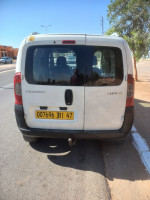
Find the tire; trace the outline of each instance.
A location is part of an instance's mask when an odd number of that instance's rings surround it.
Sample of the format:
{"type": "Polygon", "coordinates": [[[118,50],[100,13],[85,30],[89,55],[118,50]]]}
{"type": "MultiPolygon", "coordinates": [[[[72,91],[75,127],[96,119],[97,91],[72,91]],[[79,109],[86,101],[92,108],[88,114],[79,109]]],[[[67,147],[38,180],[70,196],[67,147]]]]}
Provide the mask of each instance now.
{"type": "Polygon", "coordinates": [[[31,142],[36,142],[40,139],[38,138],[32,137],[24,136],[23,137],[25,141],[31,143],[29,142],[33,143],[31,142]]]}

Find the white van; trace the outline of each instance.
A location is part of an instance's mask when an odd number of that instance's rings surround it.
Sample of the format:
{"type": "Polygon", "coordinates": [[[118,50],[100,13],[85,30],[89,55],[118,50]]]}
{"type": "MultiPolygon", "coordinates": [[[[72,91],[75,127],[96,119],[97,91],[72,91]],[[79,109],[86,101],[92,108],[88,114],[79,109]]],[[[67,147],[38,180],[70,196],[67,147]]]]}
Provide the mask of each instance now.
{"type": "Polygon", "coordinates": [[[119,139],[123,138],[129,134],[133,123],[134,111],[134,84],[132,60],[130,50],[126,41],[119,37],[93,35],[79,34],[38,34],[27,37],[22,43],[20,47],[17,60],[16,71],[14,79],[15,107],[16,120],[19,128],[22,133],[25,140],[29,142],[34,142],[41,138],[74,138],[115,139],[119,139]]]}

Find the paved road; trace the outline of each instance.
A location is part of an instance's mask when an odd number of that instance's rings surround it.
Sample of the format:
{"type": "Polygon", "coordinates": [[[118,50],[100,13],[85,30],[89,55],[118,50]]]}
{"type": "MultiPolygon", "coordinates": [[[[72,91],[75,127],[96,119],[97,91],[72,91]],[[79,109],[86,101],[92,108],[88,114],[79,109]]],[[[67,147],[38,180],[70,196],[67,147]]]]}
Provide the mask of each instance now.
{"type": "Polygon", "coordinates": [[[16,64],[14,63],[12,64],[0,64],[0,72],[5,71],[6,71],[10,70],[15,69],[16,64]]]}
{"type": "Polygon", "coordinates": [[[13,107],[14,103],[13,88],[13,79],[14,71],[0,72],[0,113],[1,113],[0,128],[0,200],[19,200],[21,199],[26,200],[30,199],[34,200],[63,199],[78,199],[94,200],[101,199],[105,200],[114,199],[112,200],[121,199],[145,200],[150,199],[149,189],[150,185],[149,176],[141,162],[137,152],[133,146],[130,137],[123,145],[117,145],[111,142],[87,141],[77,141],[77,145],[72,149],[69,148],[67,141],[63,140],[49,139],[42,139],[39,143],[30,145],[30,144],[24,142],[20,133],[16,125],[13,107]]]}

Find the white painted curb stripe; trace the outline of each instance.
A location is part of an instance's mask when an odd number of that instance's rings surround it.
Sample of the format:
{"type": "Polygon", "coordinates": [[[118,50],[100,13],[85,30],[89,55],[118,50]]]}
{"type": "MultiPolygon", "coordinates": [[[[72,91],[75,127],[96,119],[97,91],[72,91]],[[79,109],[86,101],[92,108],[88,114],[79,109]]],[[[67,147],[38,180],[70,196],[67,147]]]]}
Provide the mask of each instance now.
{"type": "Polygon", "coordinates": [[[137,133],[132,133],[133,141],[139,151],[140,155],[142,152],[149,151],[149,147],[147,145],[145,140],[137,133]]]}
{"type": "Polygon", "coordinates": [[[13,86],[13,83],[6,85],[1,87],[0,90],[1,91],[10,87],[13,86]]]}
{"type": "Polygon", "coordinates": [[[132,130],[130,131],[134,132],[137,132],[136,128],[133,126],[132,125],[132,130]]]}
{"type": "Polygon", "coordinates": [[[150,150],[145,140],[146,139],[143,139],[137,131],[135,127],[133,125],[132,130],[132,136],[133,144],[139,153],[140,157],[142,161],[149,173],[150,173],[150,150]]]}
{"type": "Polygon", "coordinates": [[[142,155],[142,160],[149,173],[150,173],[150,151],[146,152],[143,152],[142,155]]]}

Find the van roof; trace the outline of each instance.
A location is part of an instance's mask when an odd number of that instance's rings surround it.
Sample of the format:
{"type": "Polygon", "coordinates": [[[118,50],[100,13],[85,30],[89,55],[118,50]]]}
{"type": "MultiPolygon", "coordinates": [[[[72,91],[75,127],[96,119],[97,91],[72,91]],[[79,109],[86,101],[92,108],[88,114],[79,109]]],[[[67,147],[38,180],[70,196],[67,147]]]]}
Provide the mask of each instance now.
{"type": "Polygon", "coordinates": [[[120,41],[125,40],[122,37],[107,35],[90,34],[76,33],[63,33],[59,34],[61,33],[57,34],[59,33],[45,34],[40,34],[36,33],[34,34],[35,33],[31,34],[32,35],[28,36],[28,38],[34,36],[34,40],[39,40],[46,39],[50,38],[49,39],[56,37],[58,40],[58,38],[62,38],[68,36],[72,37],[72,39],[74,35],[74,39],[78,38],[79,37],[85,36],[90,38],[91,40],[92,38],[95,39],[93,38],[97,39],[95,38],[99,39],[98,38],[102,40],[103,39],[107,40],[105,39],[120,41]]]}

